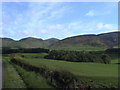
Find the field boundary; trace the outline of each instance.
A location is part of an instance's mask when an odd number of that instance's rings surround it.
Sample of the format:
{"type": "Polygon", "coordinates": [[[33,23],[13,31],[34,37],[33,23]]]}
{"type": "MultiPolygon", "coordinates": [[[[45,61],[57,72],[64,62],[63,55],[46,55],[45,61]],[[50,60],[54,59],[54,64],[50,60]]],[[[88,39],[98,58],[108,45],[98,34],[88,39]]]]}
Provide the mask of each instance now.
{"type": "Polygon", "coordinates": [[[18,59],[15,57],[11,59],[12,63],[14,63],[25,69],[29,71],[33,71],[37,73],[39,73],[49,81],[55,86],[57,87],[55,88],[62,88],[60,87],[65,88],[78,88],[79,85],[79,88],[89,88],[91,87],[84,84],[85,83],[78,81],[80,80],[76,80],[78,79],[77,76],[73,75],[71,72],[64,70],[51,70],[45,66],[44,65],[39,67],[36,66],[28,63],[26,62],[23,61],[25,60],[20,60],[23,58],[19,57],[19,59],[18,59]],[[64,79],[63,81],[61,80],[64,79]],[[69,80],[68,82],[66,81],[69,80]],[[62,81],[62,85],[61,83],[62,81]]]}

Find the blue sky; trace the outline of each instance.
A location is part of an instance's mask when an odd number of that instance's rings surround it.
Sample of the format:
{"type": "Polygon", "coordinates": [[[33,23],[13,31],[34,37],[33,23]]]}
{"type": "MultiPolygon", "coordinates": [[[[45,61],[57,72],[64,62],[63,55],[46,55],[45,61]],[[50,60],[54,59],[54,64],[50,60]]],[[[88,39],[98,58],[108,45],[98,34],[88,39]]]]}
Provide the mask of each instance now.
{"type": "Polygon", "coordinates": [[[9,37],[17,40],[22,38],[29,37],[33,37],[45,39],[52,38],[56,38],[61,39],[72,36],[86,34],[97,34],[101,33],[114,31],[118,30],[118,3],[112,2],[6,2],[2,3],[2,37],[9,37]]]}

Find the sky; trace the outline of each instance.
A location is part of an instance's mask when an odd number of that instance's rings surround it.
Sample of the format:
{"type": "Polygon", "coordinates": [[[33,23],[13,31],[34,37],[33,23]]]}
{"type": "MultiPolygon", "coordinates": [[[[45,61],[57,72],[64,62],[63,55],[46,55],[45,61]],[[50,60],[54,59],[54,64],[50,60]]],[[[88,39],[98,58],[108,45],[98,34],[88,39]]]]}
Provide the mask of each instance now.
{"type": "Polygon", "coordinates": [[[79,35],[88,34],[96,34],[110,32],[119,30],[118,29],[118,3],[116,2],[3,2],[2,5],[2,21],[0,24],[0,28],[2,25],[2,37],[7,37],[12,38],[16,40],[18,40],[22,38],[28,37],[43,38],[41,39],[55,38],[62,39],[68,37],[79,35]]]}

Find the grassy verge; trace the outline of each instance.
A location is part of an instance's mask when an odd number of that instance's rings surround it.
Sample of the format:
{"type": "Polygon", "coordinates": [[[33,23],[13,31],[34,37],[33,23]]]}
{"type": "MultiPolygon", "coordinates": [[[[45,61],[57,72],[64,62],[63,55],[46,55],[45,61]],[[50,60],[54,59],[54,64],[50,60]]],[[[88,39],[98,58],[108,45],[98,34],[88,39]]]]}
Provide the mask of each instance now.
{"type": "Polygon", "coordinates": [[[9,63],[9,57],[7,57],[5,58],[4,56],[3,61],[4,59],[5,69],[5,88],[26,88],[26,86],[21,78],[18,74],[14,67],[9,63]]]}
{"type": "Polygon", "coordinates": [[[39,74],[31,71],[27,71],[19,66],[14,64],[13,63],[14,66],[17,70],[23,79],[26,84],[28,88],[53,88],[52,84],[51,86],[50,83],[48,81],[39,74]]]}
{"type": "Polygon", "coordinates": [[[48,81],[39,74],[34,72],[27,71],[19,66],[15,64],[11,64],[10,58],[9,56],[11,55],[7,55],[3,57],[3,60],[5,64],[5,88],[54,88],[48,81]]]}

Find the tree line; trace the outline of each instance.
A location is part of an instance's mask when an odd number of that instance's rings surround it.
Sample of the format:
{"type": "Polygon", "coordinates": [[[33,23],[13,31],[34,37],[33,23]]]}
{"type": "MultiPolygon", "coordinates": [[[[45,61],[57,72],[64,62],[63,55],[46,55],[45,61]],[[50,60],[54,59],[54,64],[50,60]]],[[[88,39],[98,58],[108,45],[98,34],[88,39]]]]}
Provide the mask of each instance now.
{"type": "Polygon", "coordinates": [[[2,50],[2,54],[6,54],[17,53],[48,53],[49,51],[49,49],[39,48],[25,48],[15,49],[7,48],[3,48],[2,50]]]}
{"type": "Polygon", "coordinates": [[[49,51],[49,55],[45,56],[46,59],[51,59],[62,60],[66,61],[79,62],[96,62],[100,63],[109,64],[110,62],[110,57],[106,54],[97,54],[90,52],[80,51],[82,52],[78,51],[70,51],[56,50],[51,50],[53,51],[49,51]]]}

